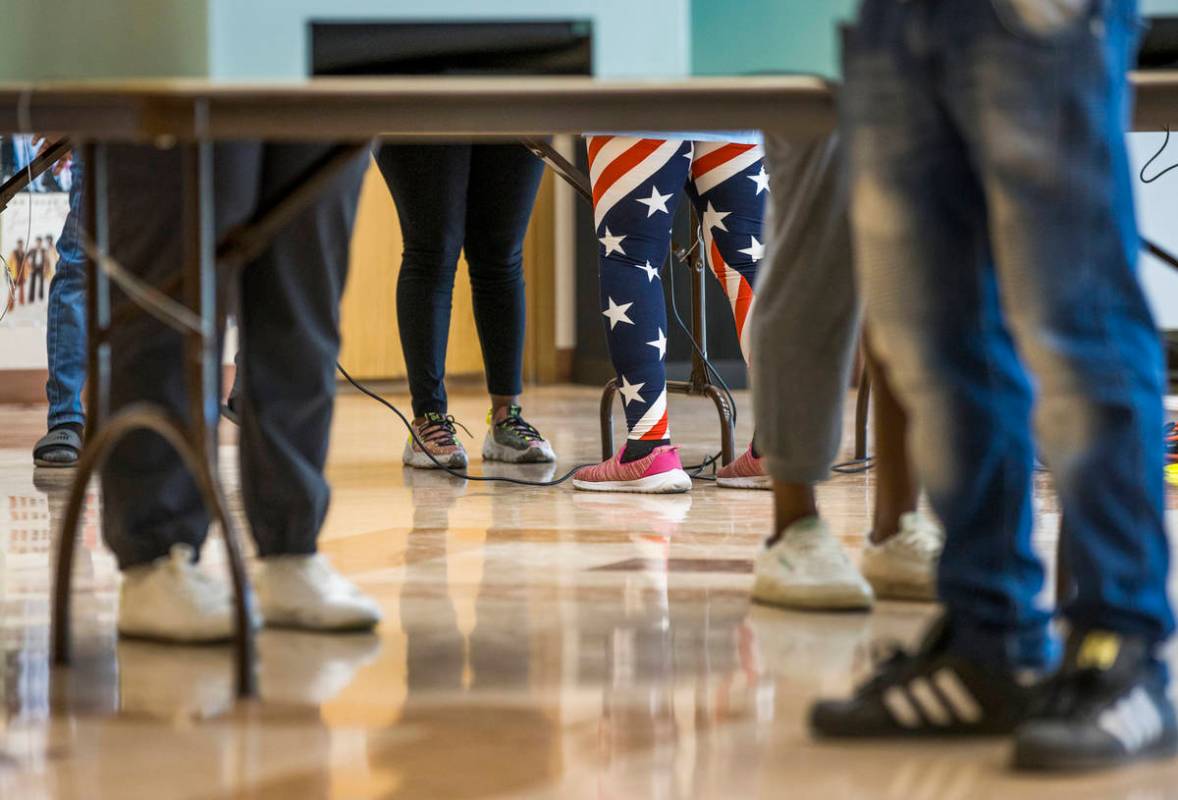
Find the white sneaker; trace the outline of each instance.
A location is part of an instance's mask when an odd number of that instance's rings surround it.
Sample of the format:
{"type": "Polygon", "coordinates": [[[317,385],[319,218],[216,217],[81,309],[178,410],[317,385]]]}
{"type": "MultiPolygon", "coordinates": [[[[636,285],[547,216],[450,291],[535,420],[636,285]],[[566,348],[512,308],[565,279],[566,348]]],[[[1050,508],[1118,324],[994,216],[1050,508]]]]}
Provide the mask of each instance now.
{"type": "Polygon", "coordinates": [[[195,550],[187,544],[174,544],[168,557],[161,558],[149,564],[125,569],[121,586],[117,628],[122,636],[186,643],[208,643],[230,640],[234,631],[233,597],[227,587],[199,570],[194,563],[195,550]]]}
{"type": "Polygon", "coordinates": [[[261,566],[255,578],[255,585],[262,615],[267,625],[318,631],[345,631],[370,630],[378,624],[382,616],[378,605],[351,582],[339,574],[321,554],[277,556],[261,559],[261,566]]]}
{"type": "Polygon", "coordinates": [[[817,517],[809,517],[793,524],[785,530],[773,545],[762,550],[755,562],[753,596],[759,602],[788,607],[821,610],[854,610],[870,608],[874,599],[872,589],[855,568],[838,542],[831,534],[825,521],[817,517]]]}
{"type": "Polygon", "coordinates": [[[936,600],[936,569],[945,538],[944,532],[934,521],[918,512],[909,512],[901,516],[899,532],[880,545],[868,544],[864,551],[861,563],[863,574],[880,598],[919,600],[936,600]]]}

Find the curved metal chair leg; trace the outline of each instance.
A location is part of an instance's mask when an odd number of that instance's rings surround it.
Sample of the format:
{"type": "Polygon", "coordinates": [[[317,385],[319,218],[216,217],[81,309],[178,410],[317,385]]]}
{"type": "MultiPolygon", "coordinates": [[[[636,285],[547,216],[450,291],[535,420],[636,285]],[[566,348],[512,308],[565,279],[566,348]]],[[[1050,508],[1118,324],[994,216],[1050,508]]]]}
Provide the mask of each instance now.
{"type": "Polygon", "coordinates": [[[721,465],[727,465],[735,459],[735,434],[733,416],[725,394],[716,386],[709,384],[702,389],[703,393],[713,401],[717,409],[720,419],[722,449],[721,454],[721,465]]]}
{"type": "Polygon", "coordinates": [[[865,459],[868,454],[868,432],[870,413],[871,381],[869,368],[865,357],[858,384],[856,410],[854,459],[859,460],[865,459]]]}
{"type": "Polygon", "coordinates": [[[195,479],[211,517],[219,523],[225,540],[234,592],[237,624],[235,634],[238,697],[255,697],[257,692],[254,635],[249,612],[252,600],[241,551],[227,505],[208,462],[200,457],[184,435],[180,424],[162,410],[149,404],[132,404],[113,415],[87,444],[80,457],[75,480],[66,507],[59,541],[55,575],[53,609],[53,657],[56,664],[67,665],[71,658],[70,604],[73,560],[79,523],[89,478],[102,466],[115,444],[133,430],[146,429],[157,433],[175,449],[195,479]]]}
{"type": "Polygon", "coordinates": [[[600,407],[600,421],[603,461],[609,460],[614,453],[613,418],[614,399],[618,388],[616,377],[606,383],[603,389],[600,407]]]}

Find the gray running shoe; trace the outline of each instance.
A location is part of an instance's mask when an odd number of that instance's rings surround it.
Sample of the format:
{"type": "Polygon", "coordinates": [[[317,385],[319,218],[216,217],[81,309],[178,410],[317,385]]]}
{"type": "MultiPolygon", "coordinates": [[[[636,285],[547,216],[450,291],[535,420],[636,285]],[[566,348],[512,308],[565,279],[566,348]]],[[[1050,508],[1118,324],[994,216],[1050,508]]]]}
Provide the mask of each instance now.
{"type": "Polygon", "coordinates": [[[429,411],[421,421],[412,423],[418,439],[428,450],[424,449],[411,437],[407,440],[403,454],[403,463],[408,466],[423,469],[437,469],[443,467],[454,469],[466,469],[468,462],[467,455],[462,445],[457,438],[454,417],[429,411]]]}
{"type": "Polygon", "coordinates": [[[534,427],[522,418],[520,406],[511,406],[505,419],[497,423],[492,422],[492,414],[488,414],[489,429],[484,442],[483,451],[483,461],[497,461],[513,463],[541,463],[554,462],[556,457],[552,447],[534,427]]]}

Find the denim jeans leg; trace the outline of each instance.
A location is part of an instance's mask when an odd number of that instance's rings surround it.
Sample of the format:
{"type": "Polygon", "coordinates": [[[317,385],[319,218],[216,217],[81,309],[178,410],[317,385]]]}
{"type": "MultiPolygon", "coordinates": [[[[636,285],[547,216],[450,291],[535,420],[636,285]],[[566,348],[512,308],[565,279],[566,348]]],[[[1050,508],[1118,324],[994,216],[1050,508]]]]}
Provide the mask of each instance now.
{"type": "Polygon", "coordinates": [[[1016,28],[1017,18],[995,17],[996,25],[973,25],[978,44],[947,69],[953,80],[949,95],[958,98],[962,125],[983,175],[1004,306],[1019,349],[1034,374],[1039,395],[1036,422],[1042,448],[1053,474],[1066,522],[1065,551],[1077,588],[1064,613],[1076,628],[1100,627],[1161,642],[1175,625],[1166,592],[1169,556],[1164,523],[1162,364],[1160,342],[1135,270],[1139,245],[1124,136],[1128,95],[1126,74],[1136,42],[1135,2],[1112,0],[1097,5],[1093,16],[1046,34],[1016,28]]]}
{"type": "Polygon", "coordinates": [[[82,190],[83,177],[80,162],[75,160],[73,181],[70,191],[70,209],[58,243],[58,264],[49,288],[46,337],[49,378],[45,389],[49,406],[47,423],[49,428],[68,423],[85,424],[85,417],[81,400],[81,393],[86,374],[86,260],[80,241],[82,190]]]}
{"type": "Polygon", "coordinates": [[[999,308],[997,281],[987,242],[984,196],[961,138],[938,93],[931,63],[911,47],[930,40],[926,5],[883,0],[864,4],[862,25],[847,40],[844,112],[852,165],[853,230],[867,317],[879,355],[902,401],[913,413],[912,450],[918,474],[949,537],[939,568],[939,590],[955,629],[954,646],[976,660],[1008,666],[1043,666],[1048,659],[1047,614],[1034,603],[1043,585],[1043,569],[1032,548],[1030,387],[1016,357],[999,308]]]}

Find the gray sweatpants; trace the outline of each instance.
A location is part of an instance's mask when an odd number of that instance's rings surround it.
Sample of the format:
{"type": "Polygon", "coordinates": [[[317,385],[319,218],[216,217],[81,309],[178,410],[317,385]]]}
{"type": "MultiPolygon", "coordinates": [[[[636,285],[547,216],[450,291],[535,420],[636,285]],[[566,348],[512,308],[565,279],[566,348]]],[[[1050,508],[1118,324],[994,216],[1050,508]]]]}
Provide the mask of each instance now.
{"type": "Polygon", "coordinates": [[[751,367],[757,450],[766,457],[769,474],[779,482],[810,483],[827,478],[841,441],[844,400],[859,326],[859,312],[848,218],[848,199],[842,151],[837,135],[807,144],[767,136],[765,146],[772,196],[766,216],[767,254],[759,276],[751,336],[751,367]]]}

